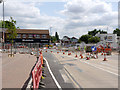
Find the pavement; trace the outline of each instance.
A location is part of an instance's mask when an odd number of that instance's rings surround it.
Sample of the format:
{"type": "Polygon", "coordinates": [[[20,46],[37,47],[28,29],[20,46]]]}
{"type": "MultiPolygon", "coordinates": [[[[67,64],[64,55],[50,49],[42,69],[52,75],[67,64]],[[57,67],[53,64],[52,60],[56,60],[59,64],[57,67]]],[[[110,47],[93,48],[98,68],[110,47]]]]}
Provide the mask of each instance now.
{"type": "Polygon", "coordinates": [[[3,57],[2,60],[2,88],[22,88],[26,82],[27,80],[30,76],[31,71],[36,61],[36,57],[32,55],[24,54],[15,54],[15,57],[8,57],[8,55],[9,54],[5,53],[1,56],[3,57]]]}
{"type": "Polygon", "coordinates": [[[0,53],[0,89],[2,89],[2,53],[0,53]]]}

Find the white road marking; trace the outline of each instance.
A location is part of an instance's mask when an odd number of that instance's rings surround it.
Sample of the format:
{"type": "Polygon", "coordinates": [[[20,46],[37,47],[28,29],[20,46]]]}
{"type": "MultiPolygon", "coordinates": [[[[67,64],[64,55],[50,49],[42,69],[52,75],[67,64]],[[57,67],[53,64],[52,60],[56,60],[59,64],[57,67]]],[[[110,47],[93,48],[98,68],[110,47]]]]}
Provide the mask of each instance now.
{"type": "Polygon", "coordinates": [[[45,60],[49,71],[54,81],[59,89],[59,90],[63,90],[62,89],[60,85],[56,79],[54,75],[51,70],[47,60],[46,59],[45,57],[44,60],[45,60]]]}
{"type": "Polygon", "coordinates": [[[100,64],[101,64],[112,67],[117,69],[118,71],[118,67],[116,68],[115,66],[109,65],[111,64],[101,62],[100,64]]]}
{"type": "Polygon", "coordinates": [[[117,76],[120,76],[120,75],[119,75],[116,73],[112,72],[108,70],[106,70],[102,68],[91,64],[85,61],[80,61],[83,62],[89,65],[102,70],[108,72],[117,76]]]}
{"type": "Polygon", "coordinates": [[[32,80],[32,76],[30,76],[30,80],[27,86],[27,88],[31,88],[32,80]]]}
{"type": "Polygon", "coordinates": [[[59,70],[59,72],[60,72],[62,77],[64,81],[64,82],[68,83],[69,81],[68,77],[64,74],[62,70],[59,70]]]}

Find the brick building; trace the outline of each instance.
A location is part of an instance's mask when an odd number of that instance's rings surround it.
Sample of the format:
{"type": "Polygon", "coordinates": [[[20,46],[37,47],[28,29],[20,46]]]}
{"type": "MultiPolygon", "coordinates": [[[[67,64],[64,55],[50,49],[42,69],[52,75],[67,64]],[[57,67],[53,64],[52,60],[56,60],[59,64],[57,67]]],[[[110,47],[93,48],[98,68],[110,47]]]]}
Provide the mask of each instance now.
{"type": "MultiPolygon", "coordinates": [[[[18,44],[23,43],[35,43],[45,45],[45,44],[49,44],[50,38],[49,34],[49,30],[43,30],[29,29],[16,29],[17,33],[17,37],[14,39],[14,43],[20,43],[18,44]]],[[[7,31],[6,29],[5,33],[4,38],[5,36],[5,43],[9,43],[9,38],[8,40],[7,36],[10,35],[7,31]]]]}

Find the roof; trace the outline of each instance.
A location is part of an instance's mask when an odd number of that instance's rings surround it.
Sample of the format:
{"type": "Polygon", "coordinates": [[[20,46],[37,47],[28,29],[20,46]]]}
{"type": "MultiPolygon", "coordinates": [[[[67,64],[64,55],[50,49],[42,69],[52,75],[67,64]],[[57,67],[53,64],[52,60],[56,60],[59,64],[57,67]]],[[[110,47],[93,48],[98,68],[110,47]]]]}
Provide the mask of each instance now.
{"type": "Polygon", "coordinates": [[[49,34],[49,30],[42,30],[38,29],[40,30],[36,29],[16,29],[17,31],[17,33],[24,33],[29,34],[27,33],[32,34],[49,34]]]}
{"type": "Polygon", "coordinates": [[[71,39],[78,39],[76,37],[72,37],[71,39]]]}
{"type": "Polygon", "coordinates": [[[66,38],[70,40],[71,39],[67,36],[62,37],[65,38],[66,38]]]}

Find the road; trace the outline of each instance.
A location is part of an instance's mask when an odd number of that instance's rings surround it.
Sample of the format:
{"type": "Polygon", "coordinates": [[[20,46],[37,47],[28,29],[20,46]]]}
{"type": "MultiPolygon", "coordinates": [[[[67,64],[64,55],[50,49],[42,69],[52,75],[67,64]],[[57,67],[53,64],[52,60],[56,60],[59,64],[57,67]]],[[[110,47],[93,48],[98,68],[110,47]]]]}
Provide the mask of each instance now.
{"type": "Polygon", "coordinates": [[[111,56],[107,56],[107,61],[103,61],[104,56],[99,55],[99,59],[98,60],[96,59],[87,60],[78,58],[75,58],[75,54],[77,53],[72,53],[72,55],[70,56],[66,55],[68,54],[67,51],[65,55],[61,54],[64,52],[60,52],[59,54],[55,53],[58,51],[52,49],[53,53],[49,52],[52,50],[48,50],[48,52],[45,52],[44,50],[44,56],[48,61],[50,65],[51,69],[57,80],[62,88],[81,88],[111,88],[111,90],[113,90],[113,88],[118,88],[118,58],[118,54],[115,54],[111,56]]]}

